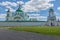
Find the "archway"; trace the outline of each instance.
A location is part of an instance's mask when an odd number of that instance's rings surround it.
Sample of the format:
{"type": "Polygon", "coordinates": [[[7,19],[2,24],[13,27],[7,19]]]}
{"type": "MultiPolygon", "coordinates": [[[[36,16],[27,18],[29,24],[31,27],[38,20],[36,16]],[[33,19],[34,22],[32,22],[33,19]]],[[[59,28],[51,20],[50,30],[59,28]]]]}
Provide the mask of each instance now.
{"type": "Polygon", "coordinates": [[[54,26],[52,22],[51,21],[51,26],[54,26]]]}

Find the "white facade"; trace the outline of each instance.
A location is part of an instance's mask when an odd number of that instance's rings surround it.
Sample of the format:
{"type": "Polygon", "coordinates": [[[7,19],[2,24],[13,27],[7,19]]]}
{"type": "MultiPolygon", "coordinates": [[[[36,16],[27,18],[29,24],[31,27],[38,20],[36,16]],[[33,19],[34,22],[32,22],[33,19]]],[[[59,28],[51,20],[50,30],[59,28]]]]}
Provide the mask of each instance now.
{"type": "Polygon", "coordinates": [[[6,19],[6,21],[28,21],[29,19],[28,20],[29,16],[24,12],[23,11],[22,9],[21,11],[20,4],[18,8],[15,12],[15,13],[12,14],[8,8],[6,19]]]}
{"type": "Polygon", "coordinates": [[[57,23],[56,18],[56,17],[54,13],[54,11],[55,10],[51,9],[49,10],[49,14],[47,18],[47,25],[50,26],[57,26],[58,21],[57,23]]]}

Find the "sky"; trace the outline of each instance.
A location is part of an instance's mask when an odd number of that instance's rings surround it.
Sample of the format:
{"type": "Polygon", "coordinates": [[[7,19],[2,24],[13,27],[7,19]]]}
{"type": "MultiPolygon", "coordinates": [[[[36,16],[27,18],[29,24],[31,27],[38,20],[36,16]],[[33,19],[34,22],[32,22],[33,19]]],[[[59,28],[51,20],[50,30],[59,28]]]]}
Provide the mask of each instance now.
{"type": "Polygon", "coordinates": [[[0,0],[0,21],[2,21],[6,20],[5,16],[6,18],[6,12],[8,8],[9,8],[11,12],[15,12],[18,7],[18,4],[21,4],[22,6],[22,10],[28,14],[29,16],[29,18],[36,18],[40,21],[46,21],[47,19],[47,17],[49,13],[48,12],[50,8],[53,8],[54,10],[54,12],[58,21],[58,18],[60,21],[60,0],[0,0]]]}

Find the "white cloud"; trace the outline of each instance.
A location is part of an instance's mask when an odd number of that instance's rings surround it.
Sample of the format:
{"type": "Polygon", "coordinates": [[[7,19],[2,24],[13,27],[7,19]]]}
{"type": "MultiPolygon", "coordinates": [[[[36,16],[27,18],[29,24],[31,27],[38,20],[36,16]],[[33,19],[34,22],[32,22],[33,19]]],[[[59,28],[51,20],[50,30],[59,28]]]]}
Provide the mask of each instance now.
{"type": "Polygon", "coordinates": [[[47,17],[46,16],[42,16],[39,14],[27,14],[29,15],[29,19],[37,19],[39,21],[47,21],[47,17]]]}
{"type": "MultiPolygon", "coordinates": [[[[56,0],[31,0],[25,3],[25,5],[24,2],[23,1],[11,2],[7,1],[3,2],[0,3],[1,6],[4,6],[11,9],[13,9],[12,7],[17,7],[18,5],[19,4],[24,4],[24,6],[23,7],[22,9],[26,12],[30,12],[35,11],[44,10],[54,6],[54,5],[49,2],[54,1],[56,0]],[[7,6],[8,6],[9,7],[7,7],[7,6]]],[[[16,9],[14,9],[14,10],[15,10],[16,9]]]]}
{"type": "Polygon", "coordinates": [[[59,10],[60,10],[60,7],[56,8],[59,10]]]}
{"type": "MultiPolygon", "coordinates": [[[[6,8],[9,8],[11,12],[15,12],[15,8],[14,10],[11,6],[6,6],[6,8]]],[[[5,9],[6,12],[8,9],[5,9]]]]}
{"type": "Polygon", "coordinates": [[[39,14],[26,14],[29,15],[31,17],[37,17],[41,15],[39,14]]]}
{"type": "Polygon", "coordinates": [[[22,1],[17,1],[17,4],[21,4],[21,5],[25,3],[22,1]]]}
{"type": "Polygon", "coordinates": [[[1,6],[9,6],[7,5],[12,6],[16,7],[18,5],[14,2],[5,1],[5,2],[0,3],[1,6]]]}
{"type": "Polygon", "coordinates": [[[49,0],[52,1],[57,1],[55,0],[49,0]]]}
{"type": "Polygon", "coordinates": [[[36,19],[44,18],[48,18],[46,16],[42,16],[39,14],[28,14],[29,18],[38,18],[36,19]]]}
{"type": "Polygon", "coordinates": [[[60,16],[60,13],[56,12],[53,13],[57,16],[60,16]]]}
{"type": "MultiPolygon", "coordinates": [[[[19,3],[20,5],[21,3],[21,5],[25,3],[21,1],[14,2],[4,1],[6,2],[1,2],[0,5],[10,9],[11,12],[14,12],[16,10],[14,9],[13,8],[13,7],[17,7],[19,3]]],[[[7,10],[6,8],[5,12],[7,10]]]]}
{"type": "Polygon", "coordinates": [[[1,12],[0,17],[0,21],[5,21],[6,19],[6,14],[2,14],[1,12]]]}
{"type": "Polygon", "coordinates": [[[6,16],[6,14],[0,14],[0,18],[5,18],[6,16]]]}
{"type": "Polygon", "coordinates": [[[49,2],[54,1],[56,0],[31,0],[27,2],[26,2],[23,9],[25,10],[23,11],[35,11],[42,10],[46,9],[50,7],[51,7],[55,6],[49,2]]]}
{"type": "Polygon", "coordinates": [[[56,18],[57,21],[60,20],[60,16],[56,16],[57,20],[56,18]]]}
{"type": "Polygon", "coordinates": [[[21,5],[25,3],[22,1],[13,2],[5,1],[6,2],[1,2],[0,5],[3,6],[10,6],[17,7],[19,3],[20,5],[21,3],[21,5]]]}
{"type": "Polygon", "coordinates": [[[17,5],[17,3],[13,2],[6,1],[1,3],[0,4],[0,5],[6,7],[5,12],[8,7],[12,13],[13,12],[16,10],[11,7],[16,7],[17,5]]]}

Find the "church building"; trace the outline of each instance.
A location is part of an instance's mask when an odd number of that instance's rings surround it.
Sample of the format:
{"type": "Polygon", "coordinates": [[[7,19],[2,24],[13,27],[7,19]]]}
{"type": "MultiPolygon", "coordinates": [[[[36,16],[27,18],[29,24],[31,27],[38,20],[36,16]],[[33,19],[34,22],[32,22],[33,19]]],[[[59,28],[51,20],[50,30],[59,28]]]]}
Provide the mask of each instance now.
{"type": "Polygon", "coordinates": [[[17,10],[13,13],[10,12],[10,9],[8,9],[6,19],[6,21],[29,21],[29,16],[22,10],[21,9],[21,5],[19,3],[19,6],[17,10]]]}

